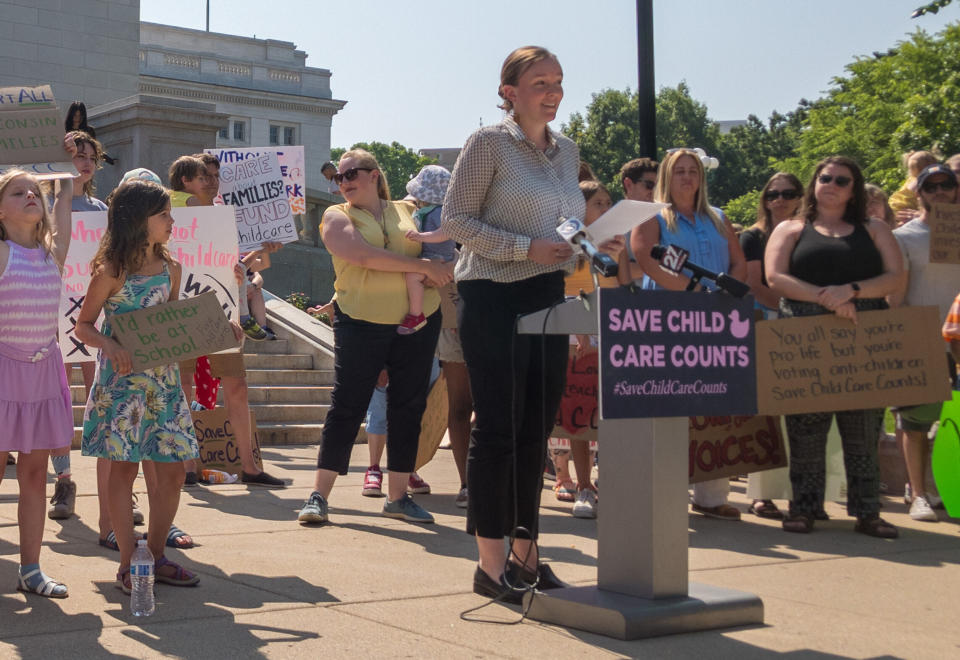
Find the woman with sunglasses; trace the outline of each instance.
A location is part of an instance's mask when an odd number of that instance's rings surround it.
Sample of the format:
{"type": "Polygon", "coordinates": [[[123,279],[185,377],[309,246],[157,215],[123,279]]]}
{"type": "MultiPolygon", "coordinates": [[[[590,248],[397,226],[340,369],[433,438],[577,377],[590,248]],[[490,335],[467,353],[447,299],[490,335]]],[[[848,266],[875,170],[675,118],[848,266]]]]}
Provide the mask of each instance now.
{"type": "MultiPolygon", "coordinates": [[[[779,224],[772,233],[766,251],[766,275],[772,289],[781,295],[780,312],[785,317],[831,314],[855,322],[857,311],[887,309],[886,296],[896,291],[902,267],[901,252],[889,226],[880,219],[867,219],[864,179],[859,166],[849,158],[834,155],[819,162],[805,192],[800,214],[796,220],[779,224]]],[[[822,508],[825,488],[825,449],[828,431],[835,413],[841,438],[847,481],[847,512],[858,519],[854,531],[882,538],[897,538],[897,529],[879,517],[879,472],[876,453],[884,409],[874,409],[789,415],[785,418],[790,448],[790,476],[793,492],[789,514],[782,523],[785,531],[804,533],[811,532],[817,512],[822,508]]]]}
{"type": "Polygon", "coordinates": [[[421,244],[406,238],[406,233],[416,230],[411,203],[391,201],[387,181],[374,156],[361,148],[343,153],[335,179],[346,202],[326,209],[321,221],[321,237],[332,258],[335,273],[333,311],[335,378],[331,407],[326,416],[318,457],[314,489],[297,518],[302,523],[326,523],[328,512],[327,500],[338,474],[347,474],[351,451],[382,368],[387,370],[390,384],[387,397],[387,418],[390,432],[387,453],[389,473],[388,496],[382,515],[411,522],[432,523],[434,518],[406,493],[410,474],[414,470],[433,357],[441,327],[440,298],[434,287],[426,289],[422,306],[428,322],[419,332],[408,335],[397,334],[397,328],[409,311],[404,273],[416,272],[424,274],[428,287],[442,286],[452,280],[452,266],[420,257],[421,244]]]}
{"type": "Polygon", "coordinates": [[[498,92],[507,114],[501,123],[479,129],[467,140],[454,169],[442,215],[442,230],[464,246],[455,270],[460,300],[458,324],[476,412],[467,461],[467,530],[477,540],[479,563],[474,575],[473,592],[517,604],[523,595],[509,586],[523,580],[544,589],[564,586],[537,557],[538,511],[547,441],[559,406],[568,351],[568,336],[517,334],[516,318],[548,307],[564,300],[564,275],[575,265],[572,249],[555,231],[564,218],[583,218],[586,204],[578,186],[579,155],[576,143],[549,128],[563,96],[561,67],[555,55],[543,48],[530,46],[514,50],[503,63],[498,92]],[[503,537],[511,537],[509,561],[503,537]]]}

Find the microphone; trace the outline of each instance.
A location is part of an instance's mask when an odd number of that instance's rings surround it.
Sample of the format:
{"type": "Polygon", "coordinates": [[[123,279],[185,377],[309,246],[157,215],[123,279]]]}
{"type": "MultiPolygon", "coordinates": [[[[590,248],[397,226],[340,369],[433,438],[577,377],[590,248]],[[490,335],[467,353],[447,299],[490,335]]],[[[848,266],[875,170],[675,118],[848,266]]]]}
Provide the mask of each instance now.
{"type": "Polygon", "coordinates": [[[566,220],[557,227],[557,232],[563,239],[574,247],[579,249],[587,258],[593,270],[606,277],[616,276],[618,272],[618,264],[612,257],[599,251],[593,243],[583,222],[575,217],[566,220]]]}
{"type": "Polygon", "coordinates": [[[650,253],[651,257],[658,260],[663,268],[678,273],[685,268],[695,274],[687,288],[690,290],[703,278],[714,281],[718,287],[737,298],[743,298],[749,291],[749,285],[734,278],[724,273],[717,274],[693,263],[688,260],[689,252],[678,246],[672,244],[667,247],[659,245],[653,246],[650,253]]]}

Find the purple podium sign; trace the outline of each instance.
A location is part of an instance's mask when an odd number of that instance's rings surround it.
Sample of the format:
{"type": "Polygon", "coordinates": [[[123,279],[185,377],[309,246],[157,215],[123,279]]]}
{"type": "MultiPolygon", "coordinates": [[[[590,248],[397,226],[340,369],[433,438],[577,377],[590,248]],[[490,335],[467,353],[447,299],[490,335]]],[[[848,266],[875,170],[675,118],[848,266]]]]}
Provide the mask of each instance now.
{"type": "Polygon", "coordinates": [[[720,293],[681,292],[657,290],[632,292],[624,288],[600,289],[600,402],[602,419],[613,419],[710,415],[751,415],[757,413],[757,390],[752,297],[739,299],[720,293]]]}

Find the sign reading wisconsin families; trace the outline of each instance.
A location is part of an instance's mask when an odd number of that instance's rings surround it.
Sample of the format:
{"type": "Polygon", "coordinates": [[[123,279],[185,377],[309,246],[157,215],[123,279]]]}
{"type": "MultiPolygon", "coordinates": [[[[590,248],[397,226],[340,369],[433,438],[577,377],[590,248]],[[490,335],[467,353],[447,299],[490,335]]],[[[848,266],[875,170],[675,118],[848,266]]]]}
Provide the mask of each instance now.
{"type": "Polygon", "coordinates": [[[222,162],[220,172],[220,194],[224,203],[234,208],[239,247],[241,253],[258,248],[263,243],[269,241],[288,243],[298,239],[285,184],[276,152],[265,152],[257,156],[231,162],[222,162]]]}
{"type": "Polygon", "coordinates": [[[657,291],[632,292],[626,289],[600,289],[601,415],[602,419],[715,415],[750,415],[757,411],[752,298],[737,299],[721,294],[657,291]]]}
{"type": "Polygon", "coordinates": [[[26,170],[40,179],[51,179],[75,177],[77,172],[63,148],[64,133],[59,112],[49,84],[37,87],[12,87],[0,88],[0,172],[13,167],[26,170]]]}

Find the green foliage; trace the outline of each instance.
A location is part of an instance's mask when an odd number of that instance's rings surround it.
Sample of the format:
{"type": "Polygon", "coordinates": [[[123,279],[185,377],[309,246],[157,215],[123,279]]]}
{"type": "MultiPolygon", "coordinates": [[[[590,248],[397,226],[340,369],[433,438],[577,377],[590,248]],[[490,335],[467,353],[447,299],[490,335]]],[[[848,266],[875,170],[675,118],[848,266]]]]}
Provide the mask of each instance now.
{"type": "Polygon", "coordinates": [[[866,178],[891,192],[902,183],[904,176],[900,163],[901,153],[917,149],[935,149],[947,156],[960,150],[960,25],[953,24],[934,37],[920,30],[887,52],[858,58],[846,67],[847,75],[835,79],[827,96],[810,105],[795,156],[780,161],[782,167],[806,178],[820,159],[830,154],[841,154],[851,157],[863,167],[866,178]]]}
{"type": "Polygon", "coordinates": [[[732,223],[739,224],[746,228],[754,224],[757,217],[757,210],[760,203],[760,189],[755,189],[727,202],[723,207],[724,212],[727,217],[732,223]]]}
{"type": "Polygon", "coordinates": [[[305,310],[309,304],[309,299],[304,292],[291,292],[285,299],[286,302],[301,310],[305,310]]]}
{"type": "MultiPolygon", "coordinates": [[[[406,196],[405,185],[412,178],[426,165],[435,164],[438,160],[422,156],[395,141],[388,145],[382,142],[360,143],[353,144],[350,149],[359,148],[364,149],[372,153],[377,160],[390,188],[392,198],[401,199],[406,196]]],[[[336,164],[346,149],[342,148],[333,148],[331,152],[331,161],[336,164]]]]}

